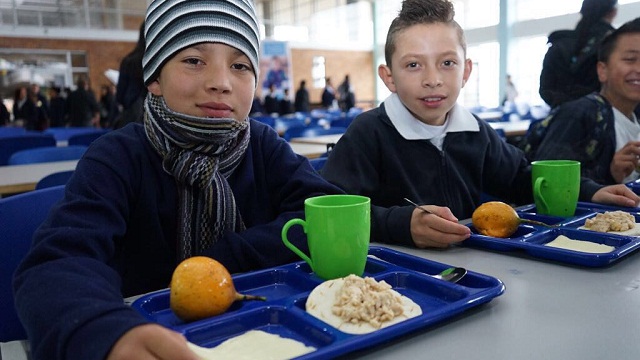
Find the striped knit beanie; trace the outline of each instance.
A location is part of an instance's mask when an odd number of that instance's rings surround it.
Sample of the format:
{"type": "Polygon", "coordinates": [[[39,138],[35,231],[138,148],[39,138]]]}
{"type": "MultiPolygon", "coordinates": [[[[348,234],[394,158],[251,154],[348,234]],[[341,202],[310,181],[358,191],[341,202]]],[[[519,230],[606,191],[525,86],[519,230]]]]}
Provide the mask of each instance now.
{"type": "Polygon", "coordinates": [[[147,86],[158,78],[161,69],[168,60],[178,52],[185,48],[199,43],[208,42],[222,43],[233,47],[241,51],[249,58],[257,78],[259,50],[259,34],[257,18],[252,0],[153,0],[147,10],[145,21],[145,35],[146,47],[142,62],[144,77],[144,82],[147,86]]]}

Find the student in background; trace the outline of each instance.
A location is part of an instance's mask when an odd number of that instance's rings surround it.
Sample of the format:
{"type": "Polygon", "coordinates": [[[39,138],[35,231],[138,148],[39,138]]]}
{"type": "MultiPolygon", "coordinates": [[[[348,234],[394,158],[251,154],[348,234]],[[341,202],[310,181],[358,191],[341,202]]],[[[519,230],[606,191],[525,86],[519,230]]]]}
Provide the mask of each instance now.
{"type": "Polygon", "coordinates": [[[306,80],[301,80],[298,90],[296,91],[294,105],[296,112],[305,112],[305,113],[310,111],[310,102],[309,93],[306,87],[306,80]]]}
{"type": "Polygon", "coordinates": [[[50,127],[65,127],[66,104],[66,100],[62,96],[60,87],[53,85],[48,88],[49,102],[49,122],[50,127]]]}
{"type": "Polygon", "coordinates": [[[93,93],[89,91],[89,87],[87,83],[84,79],[80,78],[77,82],[77,88],[68,95],[66,103],[66,107],[67,123],[73,127],[98,127],[100,118],[99,107],[98,102],[93,93]]]}
{"type": "Polygon", "coordinates": [[[294,111],[293,105],[290,98],[289,90],[290,89],[286,88],[283,91],[283,95],[281,99],[279,101],[279,114],[281,115],[285,115],[293,113],[294,111]]]}
{"type": "Polygon", "coordinates": [[[134,49],[123,58],[120,65],[118,81],[115,94],[117,102],[122,108],[121,112],[113,121],[113,128],[119,128],[124,126],[130,122],[142,122],[144,100],[147,93],[147,89],[144,85],[143,77],[142,60],[145,49],[144,21],[140,27],[138,40],[134,49]]]}
{"type": "Polygon", "coordinates": [[[280,112],[280,106],[278,97],[276,92],[276,88],[275,84],[271,84],[267,93],[264,98],[263,103],[263,108],[267,115],[276,114],[280,112]]]}
{"type": "Polygon", "coordinates": [[[25,86],[18,86],[14,92],[14,100],[12,112],[14,118],[14,122],[17,126],[21,126],[28,130],[36,130],[38,122],[38,109],[33,101],[33,97],[30,94],[30,90],[25,86]]]}
{"type": "MultiPolygon", "coordinates": [[[[144,59],[144,81],[149,90],[145,103],[144,124],[134,123],[108,133],[95,140],[80,161],[66,188],[64,199],[55,206],[34,237],[34,245],[17,270],[14,280],[17,311],[29,337],[35,359],[198,359],[189,349],[182,335],[148,320],[123,302],[123,298],[165,288],[169,284],[173,271],[181,260],[196,255],[209,256],[219,261],[233,274],[289,263],[300,259],[285,247],[281,239],[282,226],[290,219],[304,216],[304,201],[309,197],[343,192],[319,176],[306,159],[294,153],[289,145],[270,127],[248,118],[258,76],[259,53],[259,27],[252,0],[215,1],[195,0],[175,2],[156,0],[149,5],[146,18],[146,49],[144,59]]],[[[299,230],[292,241],[306,251],[305,235],[299,230]]]]}
{"type": "Polygon", "coordinates": [[[596,71],[597,55],[597,49],[600,42],[607,34],[614,30],[611,24],[617,13],[617,0],[584,0],[580,9],[581,18],[574,30],[561,30],[555,31],[549,35],[548,43],[551,45],[543,61],[543,66],[540,77],[539,93],[543,100],[552,108],[569,101],[599,90],[600,84],[596,71]]]}
{"type": "MultiPolygon", "coordinates": [[[[331,152],[322,172],[324,177],[347,192],[371,197],[372,206],[372,240],[421,247],[443,247],[468,239],[471,230],[457,220],[470,218],[484,193],[518,204],[532,203],[531,168],[522,151],[502,140],[493,128],[456,103],[461,89],[469,78],[472,68],[471,60],[467,59],[464,32],[454,18],[453,4],[447,0],[405,0],[399,14],[391,23],[385,46],[385,65],[379,65],[378,74],[392,94],[379,107],[358,115],[331,152]],[[437,216],[426,213],[407,203],[405,197],[422,204],[437,216]]],[[[640,198],[624,185],[605,187],[583,178],[580,196],[582,200],[636,207],[640,198]]]]}
{"type": "Polygon", "coordinates": [[[5,126],[9,124],[10,122],[10,114],[3,100],[0,97],[0,126],[5,126]]]}
{"type": "Polygon", "coordinates": [[[336,97],[335,90],[333,86],[329,77],[328,76],[325,80],[325,87],[322,94],[321,99],[321,103],[323,108],[328,109],[334,108],[335,106],[334,102],[335,104],[336,97]]]}
{"type": "Polygon", "coordinates": [[[338,88],[338,94],[340,101],[339,100],[340,107],[343,112],[347,112],[355,106],[355,94],[352,86],[350,80],[348,73],[338,88]]]}
{"type": "Polygon", "coordinates": [[[629,182],[640,178],[638,169],[640,154],[640,125],[634,111],[640,103],[640,87],[637,83],[640,79],[640,17],[625,24],[604,39],[598,52],[597,72],[601,83],[601,90],[563,104],[549,117],[540,123],[542,127],[528,135],[533,138],[543,134],[536,152],[530,147],[537,142],[529,138],[530,146],[523,149],[532,154],[534,159],[572,159],[580,161],[582,174],[603,184],[616,184],[629,182]]]}

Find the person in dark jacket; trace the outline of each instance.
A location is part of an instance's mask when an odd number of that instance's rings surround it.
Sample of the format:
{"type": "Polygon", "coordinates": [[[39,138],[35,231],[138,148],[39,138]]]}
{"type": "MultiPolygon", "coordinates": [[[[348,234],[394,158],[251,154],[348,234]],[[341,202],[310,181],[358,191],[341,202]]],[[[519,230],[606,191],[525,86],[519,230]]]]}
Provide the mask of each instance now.
{"type": "Polygon", "coordinates": [[[295,95],[294,106],[296,112],[310,112],[310,99],[308,90],[306,88],[306,81],[302,80],[297,91],[295,95]]]}
{"type": "Polygon", "coordinates": [[[562,105],[540,124],[546,128],[542,140],[533,155],[534,159],[571,159],[580,161],[582,174],[602,184],[619,184],[637,180],[640,176],[638,169],[640,154],[640,124],[634,111],[640,103],[640,42],[640,17],[625,24],[604,39],[599,50],[597,69],[601,84],[601,90],[562,105]]]}
{"type": "MultiPolygon", "coordinates": [[[[454,19],[453,4],[447,0],[404,0],[399,16],[391,22],[385,47],[386,65],[379,65],[378,74],[392,93],[379,107],[358,115],[330,153],[321,175],[347,192],[371,197],[372,207],[372,240],[421,247],[446,247],[470,237],[470,228],[457,222],[470,217],[479,204],[483,193],[518,204],[533,203],[530,165],[521,150],[501,139],[494,129],[457,103],[458,95],[471,73],[472,62],[467,57],[463,30],[454,19]],[[406,202],[405,197],[425,206],[434,214],[428,214],[406,202]],[[410,58],[413,66],[404,66],[400,59],[410,58]]],[[[640,198],[624,185],[605,187],[584,177],[580,189],[580,200],[636,206],[640,198]]]]}
{"type": "Polygon", "coordinates": [[[61,96],[61,88],[56,86],[52,86],[48,88],[49,100],[49,117],[50,127],[64,127],[66,119],[66,99],[61,96]]]}
{"type": "MultiPolygon", "coordinates": [[[[183,336],[148,319],[123,302],[122,298],[166,288],[179,261],[197,255],[215,258],[233,274],[285,264],[300,259],[281,242],[281,229],[289,219],[304,217],[304,201],[311,196],[344,193],[320,177],[305,158],[294,153],[289,145],[270,127],[248,118],[258,76],[259,62],[259,25],[252,1],[223,0],[225,12],[216,11],[208,0],[175,1],[155,0],[149,6],[146,19],[147,48],[144,59],[144,81],[148,88],[143,124],[134,123],[110,132],[94,141],[78,164],[66,187],[64,199],[54,207],[34,236],[34,245],[16,271],[14,285],[17,312],[26,329],[35,359],[198,359],[189,349],[183,336]]],[[[297,230],[290,234],[291,242],[308,252],[304,232],[297,230]]]]}
{"type": "Polygon", "coordinates": [[[0,99],[0,126],[5,126],[9,124],[11,119],[10,118],[10,114],[7,108],[2,99],[0,99]]]}
{"type": "Polygon", "coordinates": [[[123,58],[120,64],[119,75],[116,90],[116,98],[117,102],[122,108],[121,112],[113,121],[112,128],[118,128],[122,127],[129,122],[142,122],[143,108],[144,100],[147,93],[147,89],[144,85],[143,77],[142,60],[145,49],[144,21],[140,27],[138,40],[134,49],[123,58]]]}
{"type": "Polygon", "coordinates": [[[611,24],[617,13],[617,0],[584,0],[581,7],[581,18],[574,30],[558,30],[550,34],[548,40],[550,47],[544,59],[540,79],[539,93],[543,100],[552,108],[569,101],[599,90],[600,86],[596,70],[597,56],[597,49],[601,40],[614,29],[611,24]]]}
{"type": "Polygon", "coordinates": [[[93,93],[89,91],[87,82],[82,78],[77,81],[77,88],[69,93],[66,103],[66,109],[67,123],[73,127],[98,127],[100,118],[98,102],[93,93]]]}
{"type": "Polygon", "coordinates": [[[36,130],[38,125],[38,109],[33,101],[33,98],[30,94],[30,90],[25,86],[20,86],[15,89],[14,96],[14,102],[12,111],[15,123],[19,126],[23,126],[26,130],[36,130]]]}
{"type": "Polygon", "coordinates": [[[321,98],[321,104],[323,108],[328,109],[333,107],[334,106],[334,102],[336,99],[335,89],[334,88],[329,77],[328,76],[325,80],[325,87],[322,93],[321,98]]]}

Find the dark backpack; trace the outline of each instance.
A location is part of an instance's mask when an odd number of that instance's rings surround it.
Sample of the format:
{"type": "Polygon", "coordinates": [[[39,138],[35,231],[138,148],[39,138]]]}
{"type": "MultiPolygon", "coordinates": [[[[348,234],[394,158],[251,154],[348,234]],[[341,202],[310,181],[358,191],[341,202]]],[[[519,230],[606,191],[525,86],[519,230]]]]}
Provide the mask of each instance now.
{"type": "MultiPolygon", "coordinates": [[[[526,134],[517,146],[524,151],[526,157],[530,162],[536,160],[536,153],[540,145],[544,139],[550,124],[553,120],[556,113],[559,111],[556,106],[546,118],[538,121],[532,122],[526,134]]],[[[606,131],[607,119],[613,116],[611,109],[600,94],[596,93],[588,94],[589,99],[597,104],[597,111],[598,113],[596,117],[598,120],[594,129],[594,133],[601,133],[606,131]]],[[[593,160],[596,153],[592,148],[584,148],[585,159],[593,160]]]]}
{"type": "Polygon", "coordinates": [[[588,40],[584,47],[579,52],[575,52],[578,39],[575,30],[559,30],[550,34],[549,41],[550,46],[543,61],[543,66],[540,78],[540,87],[539,92],[544,101],[553,108],[565,102],[573,100],[600,89],[600,83],[596,74],[598,39],[594,37],[588,40]]]}

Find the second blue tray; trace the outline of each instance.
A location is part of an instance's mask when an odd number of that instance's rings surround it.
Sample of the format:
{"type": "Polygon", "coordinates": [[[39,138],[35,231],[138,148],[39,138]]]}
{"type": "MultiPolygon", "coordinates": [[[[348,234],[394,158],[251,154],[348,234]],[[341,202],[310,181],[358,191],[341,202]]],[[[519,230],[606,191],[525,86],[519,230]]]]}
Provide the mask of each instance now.
{"type": "Polygon", "coordinates": [[[640,238],[631,236],[624,236],[611,233],[603,233],[578,229],[585,224],[586,219],[602,212],[620,210],[628,212],[636,217],[636,222],[640,222],[640,212],[634,208],[623,208],[583,202],[579,202],[574,216],[567,218],[537,215],[535,205],[529,205],[517,208],[517,213],[521,218],[540,221],[557,227],[548,227],[533,225],[520,225],[515,233],[507,238],[496,238],[482,235],[477,232],[472,224],[468,224],[472,231],[471,237],[463,242],[462,245],[501,251],[522,250],[531,256],[576,265],[591,267],[600,267],[608,265],[632,253],[640,247],[640,238]],[[565,235],[571,239],[586,241],[613,246],[614,250],[612,252],[600,254],[561,249],[544,245],[560,235],[565,235]]]}

